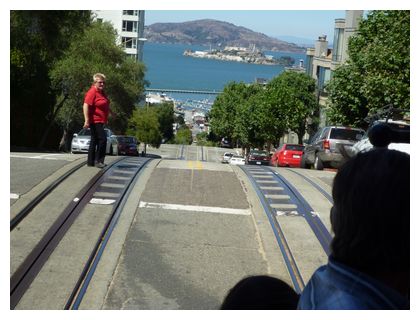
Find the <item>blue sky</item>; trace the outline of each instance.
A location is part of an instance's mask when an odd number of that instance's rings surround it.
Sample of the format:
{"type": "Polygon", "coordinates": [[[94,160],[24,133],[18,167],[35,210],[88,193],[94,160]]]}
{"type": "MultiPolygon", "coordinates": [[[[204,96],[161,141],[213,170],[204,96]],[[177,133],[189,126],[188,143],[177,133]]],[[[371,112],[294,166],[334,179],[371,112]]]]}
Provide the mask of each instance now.
{"type": "Polygon", "coordinates": [[[326,34],[328,40],[332,41],[334,32],[334,22],[336,18],[345,18],[345,10],[243,10],[152,10],[146,10],[145,19],[146,26],[158,22],[182,22],[208,18],[224,21],[248,28],[254,31],[263,33],[269,36],[281,36],[285,35],[311,39],[315,40],[321,35],[326,34]]]}

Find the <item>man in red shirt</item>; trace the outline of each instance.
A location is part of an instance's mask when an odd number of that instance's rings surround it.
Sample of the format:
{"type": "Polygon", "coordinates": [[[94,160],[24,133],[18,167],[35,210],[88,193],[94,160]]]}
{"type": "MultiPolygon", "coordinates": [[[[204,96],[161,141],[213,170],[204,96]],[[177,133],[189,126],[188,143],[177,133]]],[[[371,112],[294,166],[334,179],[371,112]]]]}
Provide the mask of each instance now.
{"type": "Polygon", "coordinates": [[[110,102],[104,90],[106,76],[100,73],[96,73],[93,77],[94,83],[88,91],[85,96],[83,107],[83,112],[85,120],[83,128],[90,128],[91,135],[91,139],[88,153],[87,166],[95,166],[99,168],[103,168],[106,166],[104,162],[106,150],[106,145],[107,139],[104,127],[108,120],[108,115],[110,111],[109,106],[110,102]]]}

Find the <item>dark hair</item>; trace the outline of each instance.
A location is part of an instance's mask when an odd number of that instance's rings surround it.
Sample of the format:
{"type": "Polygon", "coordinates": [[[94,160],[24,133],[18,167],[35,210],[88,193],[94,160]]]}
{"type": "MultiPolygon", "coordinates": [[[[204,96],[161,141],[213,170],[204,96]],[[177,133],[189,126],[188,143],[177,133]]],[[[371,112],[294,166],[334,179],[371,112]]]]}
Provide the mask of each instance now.
{"type": "Polygon", "coordinates": [[[383,149],[377,149],[364,153],[360,153],[343,165],[339,170],[334,180],[332,193],[334,202],[330,217],[334,237],[331,244],[332,255],[335,259],[359,270],[371,273],[384,271],[399,272],[409,272],[410,232],[410,158],[408,154],[393,150],[383,149]]]}
{"type": "Polygon", "coordinates": [[[260,276],[250,276],[241,280],[229,291],[222,304],[221,309],[224,310],[296,310],[299,296],[287,283],[279,279],[269,276],[262,275],[260,276]]]}

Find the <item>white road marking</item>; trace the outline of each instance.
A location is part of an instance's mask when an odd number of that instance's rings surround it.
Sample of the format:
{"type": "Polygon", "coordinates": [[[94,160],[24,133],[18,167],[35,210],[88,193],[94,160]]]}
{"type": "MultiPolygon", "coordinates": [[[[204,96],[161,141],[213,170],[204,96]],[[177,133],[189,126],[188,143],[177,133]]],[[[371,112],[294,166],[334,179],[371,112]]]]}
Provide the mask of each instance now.
{"type": "Polygon", "coordinates": [[[15,193],[10,193],[10,199],[19,199],[20,195],[15,193]]]}
{"type": "Polygon", "coordinates": [[[89,203],[93,204],[108,205],[113,203],[117,200],[109,199],[104,199],[96,198],[92,198],[89,203]]]}
{"type": "Polygon", "coordinates": [[[75,159],[69,159],[63,158],[69,155],[54,154],[50,154],[34,156],[24,155],[11,154],[10,157],[13,158],[24,158],[29,159],[48,160],[55,160],[68,161],[70,162],[74,160],[75,159]]]}
{"type": "Polygon", "coordinates": [[[289,216],[299,216],[299,213],[295,210],[291,211],[276,211],[277,216],[284,216],[282,215],[289,216]]]}
{"type": "Polygon", "coordinates": [[[145,202],[141,201],[139,205],[140,208],[152,208],[170,210],[195,211],[194,212],[218,213],[225,214],[248,215],[252,214],[251,213],[250,209],[235,209],[231,208],[213,207],[202,206],[184,205],[175,204],[157,203],[145,202]]]}

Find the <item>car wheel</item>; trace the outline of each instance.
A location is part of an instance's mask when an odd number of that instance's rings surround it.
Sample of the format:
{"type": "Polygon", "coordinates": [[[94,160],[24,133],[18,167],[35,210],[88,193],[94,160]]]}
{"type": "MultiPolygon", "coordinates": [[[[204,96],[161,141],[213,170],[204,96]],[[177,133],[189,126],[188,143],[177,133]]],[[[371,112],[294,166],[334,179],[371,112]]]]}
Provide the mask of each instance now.
{"type": "Polygon", "coordinates": [[[305,168],[305,169],[309,168],[309,166],[306,161],[306,157],[303,155],[302,154],[300,164],[300,168],[305,168]]]}
{"type": "Polygon", "coordinates": [[[323,170],[324,167],[322,162],[319,158],[317,154],[315,157],[314,166],[314,168],[317,170],[323,170]]]}

